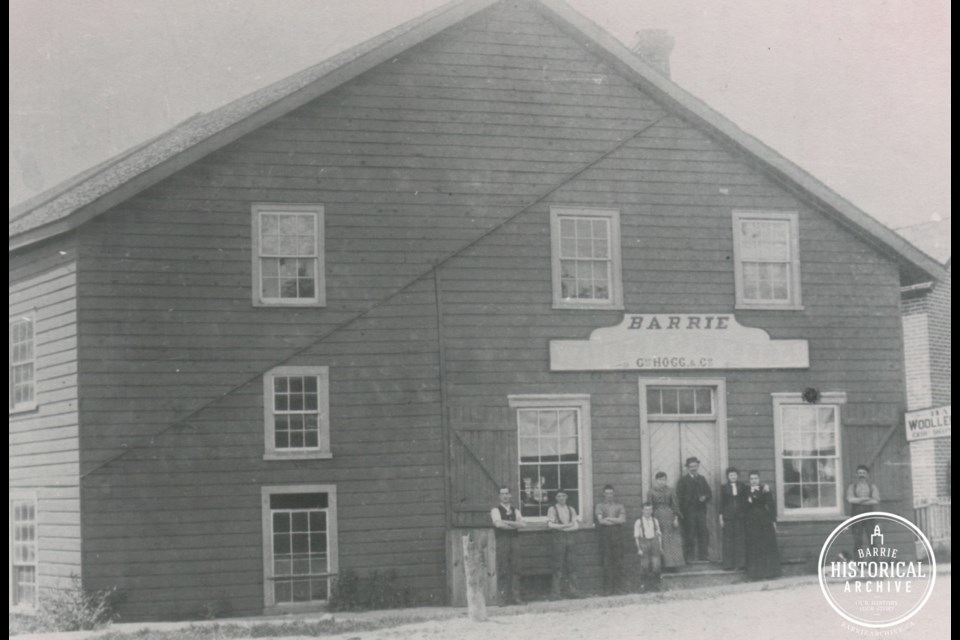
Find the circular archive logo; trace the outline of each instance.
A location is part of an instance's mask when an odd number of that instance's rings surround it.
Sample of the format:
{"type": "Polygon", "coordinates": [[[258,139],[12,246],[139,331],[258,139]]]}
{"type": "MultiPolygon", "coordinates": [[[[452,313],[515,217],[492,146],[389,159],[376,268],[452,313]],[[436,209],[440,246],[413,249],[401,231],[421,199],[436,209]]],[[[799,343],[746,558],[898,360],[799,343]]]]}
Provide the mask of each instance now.
{"type": "Polygon", "coordinates": [[[924,534],[914,524],[902,517],[890,513],[870,512],[855,516],[845,521],[831,533],[822,548],[819,560],[821,591],[834,610],[849,622],[869,628],[886,628],[905,622],[922,608],[932,593],[935,581],[936,567],[933,549],[924,534]],[[851,538],[854,544],[852,554],[850,550],[851,538]]]}

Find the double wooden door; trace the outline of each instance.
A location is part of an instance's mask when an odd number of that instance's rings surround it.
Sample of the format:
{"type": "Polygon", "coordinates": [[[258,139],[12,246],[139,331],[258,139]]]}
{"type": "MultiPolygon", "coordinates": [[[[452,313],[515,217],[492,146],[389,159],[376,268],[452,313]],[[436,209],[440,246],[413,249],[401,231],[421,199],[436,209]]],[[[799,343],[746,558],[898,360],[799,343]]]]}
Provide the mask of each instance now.
{"type": "Polygon", "coordinates": [[[697,386],[687,385],[682,387],[664,386],[646,386],[646,400],[644,404],[645,416],[642,446],[646,446],[649,456],[644,480],[647,487],[652,486],[656,474],[661,471],[667,474],[670,484],[673,488],[685,470],[684,463],[690,456],[700,459],[699,473],[707,479],[714,497],[707,503],[707,518],[710,535],[708,555],[711,561],[719,561],[721,557],[721,543],[718,519],[718,504],[723,461],[721,446],[720,412],[718,408],[717,388],[713,386],[697,386]]]}

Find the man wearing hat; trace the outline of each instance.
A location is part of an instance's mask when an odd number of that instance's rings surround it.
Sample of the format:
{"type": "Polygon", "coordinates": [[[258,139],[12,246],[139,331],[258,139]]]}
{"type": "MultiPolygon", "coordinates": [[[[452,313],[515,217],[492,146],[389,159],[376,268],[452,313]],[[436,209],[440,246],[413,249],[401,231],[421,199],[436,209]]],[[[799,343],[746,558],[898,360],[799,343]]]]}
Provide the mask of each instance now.
{"type": "Polygon", "coordinates": [[[712,499],[712,492],[706,479],[699,474],[699,460],[695,457],[688,457],[685,462],[686,472],[677,482],[676,493],[681,515],[681,529],[685,559],[688,563],[694,560],[707,561],[707,552],[709,541],[709,533],[707,525],[707,503],[712,499]]]}

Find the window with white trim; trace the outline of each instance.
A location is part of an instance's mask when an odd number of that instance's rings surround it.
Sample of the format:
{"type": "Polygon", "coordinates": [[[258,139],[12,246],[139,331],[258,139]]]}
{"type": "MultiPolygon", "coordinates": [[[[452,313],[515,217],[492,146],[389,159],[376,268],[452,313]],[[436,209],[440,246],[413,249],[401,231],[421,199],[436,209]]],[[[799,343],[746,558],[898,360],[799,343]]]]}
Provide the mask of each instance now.
{"type": "Polygon", "coordinates": [[[253,302],[255,306],[300,305],[321,306],[325,304],[324,233],[324,208],[318,205],[292,205],[258,204],[253,206],[253,302]]]}
{"type": "Polygon", "coordinates": [[[568,494],[568,504],[576,509],[586,523],[592,520],[592,493],[590,443],[590,396],[579,395],[525,395],[509,396],[509,406],[515,411],[518,437],[518,504],[525,519],[546,521],[548,507],[554,502],[556,492],[562,489],[568,494]]]}
{"type": "Polygon", "coordinates": [[[555,308],[623,309],[620,245],[619,210],[551,208],[551,245],[553,288],[553,303],[555,308]]]}
{"type": "Polygon", "coordinates": [[[798,215],[794,212],[733,211],[736,290],[736,303],[738,308],[780,309],[785,308],[801,308],[798,227],[798,215]]]}
{"type": "Polygon", "coordinates": [[[33,315],[23,315],[10,320],[9,327],[9,411],[14,412],[34,409],[37,407],[36,386],[35,324],[33,315]]]}
{"type": "Polygon", "coordinates": [[[823,393],[816,404],[805,403],[799,393],[773,394],[774,408],[778,510],[783,517],[840,516],[844,513],[841,454],[841,405],[847,400],[844,392],[823,393]]]}
{"type": "Polygon", "coordinates": [[[326,601],[329,596],[332,577],[336,576],[338,566],[336,500],[336,490],[334,485],[262,486],[262,507],[264,550],[264,601],[266,607],[287,607],[326,601]]]}
{"type": "Polygon", "coordinates": [[[11,606],[31,608],[36,606],[38,589],[37,574],[37,502],[35,496],[15,495],[10,500],[11,553],[10,602],[11,606]]]}
{"type": "Polygon", "coordinates": [[[329,366],[287,366],[273,369],[264,375],[265,459],[310,458],[331,458],[329,430],[329,366]]]}

